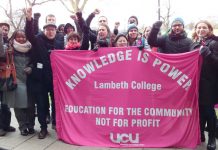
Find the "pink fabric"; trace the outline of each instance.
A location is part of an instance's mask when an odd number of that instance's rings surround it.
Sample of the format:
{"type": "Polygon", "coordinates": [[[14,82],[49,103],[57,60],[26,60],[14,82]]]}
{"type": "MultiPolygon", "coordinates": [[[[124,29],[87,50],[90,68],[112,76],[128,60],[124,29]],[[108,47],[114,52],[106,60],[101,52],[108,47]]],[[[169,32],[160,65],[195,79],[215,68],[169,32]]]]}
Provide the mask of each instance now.
{"type": "Polygon", "coordinates": [[[58,138],[70,144],[81,145],[109,147],[171,147],[194,148],[200,143],[199,129],[198,98],[198,85],[201,60],[197,50],[188,53],[180,54],[163,54],[147,51],[140,51],[136,48],[132,47],[126,48],[104,48],[100,49],[96,52],[90,51],[54,51],[51,55],[51,59],[54,79],[54,86],[56,109],[56,125],[58,138]]]}

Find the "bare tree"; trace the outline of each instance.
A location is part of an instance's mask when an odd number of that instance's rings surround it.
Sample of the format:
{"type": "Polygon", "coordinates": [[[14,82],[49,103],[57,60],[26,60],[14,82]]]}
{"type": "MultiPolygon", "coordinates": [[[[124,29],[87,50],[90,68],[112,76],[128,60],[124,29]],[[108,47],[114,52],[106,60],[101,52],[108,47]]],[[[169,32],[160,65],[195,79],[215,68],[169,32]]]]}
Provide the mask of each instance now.
{"type": "Polygon", "coordinates": [[[18,29],[21,25],[22,20],[24,19],[24,14],[23,16],[22,10],[19,9],[15,11],[13,11],[12,4],[12,0],[9,0],[8,3],[8,7],[4,7],[0,5],[0,7],[4,12],[5,16],[9,19],[9,22],[8,23],[12,26],[14,30],[18,29]],[[19,19],[17,15],[19,14],[19,19]]]}
{"type": "Polygon", "coordinates": [[[165,31],[169,31],[168,30],[170,27],[170,18],[173,14],[175,12],[172,12],[171,0],[167,0],[168,2],[166,4],[166,8],[165,6],[166,11],[165,11],[164,15],[161,15],[161,19],[163,22],[164,27],[163,27],[165,31]]]}
{"type": "MultiPolygon", "coordinates": [[[[14,9],[13,5],[14,6],[17,4],[14,2],[11,1],[13,0],[8,0],[7,6],[4,6],[0,5],[0,9],[2,9],[5,15],[8,19],[8,22],[13,29],[11,30],[15,30],[20,29],[24,27],[25,16],[23,10],[24,9],[14,9]]],[[[33,7],[37,5],[41,5],[48,2],[55,1],[57,0],[25,0],[26,7],[33,7]]]]}
{"type": "Polygon", "coordinates": [[[60,0],[60,1],[63,5],[69,12],[73,14],[78,11],[83,11],[85,6],[88,1],[89,0],[81,0],[83,1],[77,0],[60,0]],[[68,5],[69,4],[71,5],[68,5]]]}
{"type": "Polygon", "coordinates": [[[39,3],[39,0],[25,0],[26,3],[28,3],[28,5],[33,7],[33,6],[37,5],[41,5],[48,2],[55,1],[57,0],[41,0],[39,3]]]}

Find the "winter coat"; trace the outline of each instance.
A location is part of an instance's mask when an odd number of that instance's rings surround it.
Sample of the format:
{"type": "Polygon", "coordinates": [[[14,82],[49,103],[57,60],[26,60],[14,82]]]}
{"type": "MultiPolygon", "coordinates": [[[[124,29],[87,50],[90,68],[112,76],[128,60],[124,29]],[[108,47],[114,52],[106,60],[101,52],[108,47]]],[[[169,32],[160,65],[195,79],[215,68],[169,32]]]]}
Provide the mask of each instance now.
{"type": "Polygon", "coordinates": [[[53,39],[49,39],[43,34],[45,33],[41,33],[35,36],[34,34],[33,25],[33,20],[29,21],[27,19],[26,23],[26,27],[25,27],[27,39],[30,41],[34,49],[33,56],[31,59],[33,64],[33,68],[32,77],[37,82],[41,82],[41,83],[49,86],[49,88],[53,88],[52,85],[53,80],[52,76],[52,72],[50,58],[50,54],[52,50],[59,49],[64,49],[64,47],[63,43],[55,38],[53,39]]]}
{"type": "MultiPolygon", "coordinates": [[[[29,55],[27,54],[21,53],[15,50],[14,51],[13,55],[14,57],[14,62],[16,70],[17,85],[17,89],[16,89],[13,91],[3,91],[2,94],[2,100],[4,104],[8,104],[9,107],[18,108],[26,108],[30,106],[34,105],[34,102],[29,100],[27,94],[27,85],[26,87],[27,76],[24,72],[23,70],[29,63],[29,55]]],[[[0,43],[2,49],[1,50],[1,61],[6,61],[6,57],[5,53],[8,47],[8,41],[6,40],[5,39],[2,43],[2,37],[0,34],[1,44],[0,43]]]]}
{"type": "Polygon", "coordinates": [[[7,91],[3,92],[3,101],[8,104],[9,107],[12,108],[26,108],[34,106],[34,101],[28,97],[28,95],[27,88],[31,88],[32,87],[27,87],[27,80],[28,76],[24,71],[25,68],[29,65],[30,59],[30,52],[24,53],[19,52],[14,49],[14,62],[16,70],[17,84],[17,88],[13,91],[7,91]]]}
{"type": "Polygon", "coordinates": [[[152,47],[158,47],[158,52],[163,53],[167,53],[171,54],[176,53],[181,53],[188,52],[190,49],[191,43],[192,45],[192,41],[191,39],[187,37],[187,35],[185,31],[179,35],[177,36],[176,36],[172,34],[167,34],[159,37],[157,36],[159,31],[159,29],[153,27],[148,37],[148,44],[152,47]]]}
{"type": "MultiPolygon", "coordinates": [[[[201,70],[200,78],[199,91],[199,105],[207,105],[212,106],[218,102],[218,42],[214,40],[213,41],[213,37],[211,37],[207,39],[206,38],[205,45],[208,46],[211,52],[211,55],[207,56],[208,57],[203,58],[203,62],[201,70]]],[[[193,50],[200,47],[201,46],[200,42],[196,42],[192,44],[191,49],[192,50],[193,50]]]]}

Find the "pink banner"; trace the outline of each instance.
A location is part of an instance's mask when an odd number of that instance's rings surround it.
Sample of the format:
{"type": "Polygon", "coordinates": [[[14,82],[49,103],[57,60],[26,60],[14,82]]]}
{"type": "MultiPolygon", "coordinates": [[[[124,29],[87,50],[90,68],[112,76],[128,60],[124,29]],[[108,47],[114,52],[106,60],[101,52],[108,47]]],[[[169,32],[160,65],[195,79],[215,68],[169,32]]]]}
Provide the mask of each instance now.
{"type": "Polygon", "coordinates": [[[200,142],[199,128],[198,99],[198,85],[201,60],[199,54],[198,50],[182,54],[162,54],[145,50],[141,51],[133,47],[126,48],[104,48],[100,49],[96,52],[90,51],[56,51],[52,52],[51,56],[54,81],[54,86],[56,105],[56,124],[58,138],[70,144],[81,145],[109,147],[168,147],[195,148],[200,142]]]}

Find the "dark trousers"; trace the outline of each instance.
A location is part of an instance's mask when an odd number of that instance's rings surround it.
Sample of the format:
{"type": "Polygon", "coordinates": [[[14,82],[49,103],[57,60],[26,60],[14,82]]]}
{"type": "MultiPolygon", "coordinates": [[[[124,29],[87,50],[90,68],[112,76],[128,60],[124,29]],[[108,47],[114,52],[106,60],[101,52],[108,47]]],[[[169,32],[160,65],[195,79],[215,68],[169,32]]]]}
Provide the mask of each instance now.
{"type": "Polygon", "coordinates": [[[208,131],[209,134],[207,135],[212,138],[216,137],[215,136],[216,128],[216,115],[215,110],[213,105],[209,106],[200,105],[199,107],[200,117],[200,125],[201,133],[203,133],[204,132],[206,123],[207,123],[208,131]]]}
{"type": "Polygon", "coordinates": [[[5,129],[9,128],[11,121],[11,112],[9,107],[8,106],[8,105],[2,103],[3,99],[2,101],[3,95],[2,91],[0,91],[0,129],[5,129]]]}
{"type": "Polygon", "coordinates": [[[32,128],[33,130],[35,123],[35,108],[33,107],[30,107],[26,108],[14,108],[15,115],[19,125],[19,129],[22,130],[24,130],[28,128],[28,129],[32,128]]]}
{"type": "Polygon", "coordinates": [[[47,108],[48,104],[48,100],[46,100],[47,94],[45,88],[41,82],[35,82],[34,80],[32,81],[31,82],[32,86],[33,85],[29,95],[30,95],[30,98],[34,100],[36,102],[37,108],[36,106],[37,110],[37,113],[38,121],[40,124],[40,128],[43,129],[47,129],[46,117],[47,115],[48,110],[47,108]]]}
{"type": "Polygon", "coordinates": [[[0,129],[5,129],[9,128],[11,121],[11,112],[9,108],[6,104],[1,104],[0,111],[0,129]]]}

